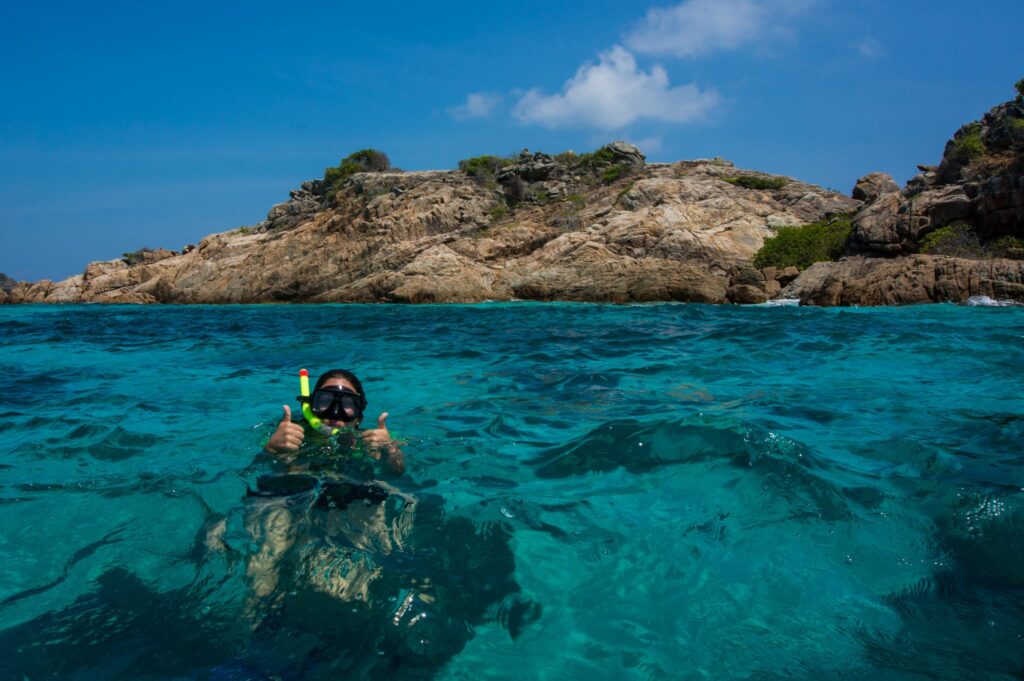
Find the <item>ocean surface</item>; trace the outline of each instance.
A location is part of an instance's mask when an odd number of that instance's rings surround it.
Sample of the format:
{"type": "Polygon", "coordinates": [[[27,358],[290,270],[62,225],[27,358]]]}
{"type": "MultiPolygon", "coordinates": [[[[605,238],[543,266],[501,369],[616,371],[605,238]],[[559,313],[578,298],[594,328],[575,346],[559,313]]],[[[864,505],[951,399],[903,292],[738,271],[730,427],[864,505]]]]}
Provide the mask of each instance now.
{"type": "Polygon", "coordinates": [[[7,679],[790,679],[1022,679],[1024,673],[1024,309],[942,305],[881,309],[659,305],[486,304],[477,306],[0,307],[0,677],[7,679]],[[270,465],[256,455],[288,403],[297,414],[298,369],[317,374],[340,366],[360,376],[369,401],[364,427],[386,410],[392,435],[402,441],[409,470],[395,478],[341,445],[325,454],[339,469],[292,494],[253,496],[270,465]]]}

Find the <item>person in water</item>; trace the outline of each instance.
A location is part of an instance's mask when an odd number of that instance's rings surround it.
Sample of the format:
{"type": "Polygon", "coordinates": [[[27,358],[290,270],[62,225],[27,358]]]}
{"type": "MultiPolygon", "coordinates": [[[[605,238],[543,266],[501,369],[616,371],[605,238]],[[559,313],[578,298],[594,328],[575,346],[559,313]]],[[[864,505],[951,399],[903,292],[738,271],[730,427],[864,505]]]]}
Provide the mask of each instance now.
{"type": "MultiPolygon", "coordinates": [[[[338,429],[351,428],[358,433],[367,452],[373,458],[379,460],[383,457],[389,471],[400,475],[405,471],[404,455],[396,442],[392,439],[386,424],[388,413],[384,411],[377,417],[377,428],[358,431],[367,403],[361,383],[353,373],[342,369],[333,369],[320,376],[311,395],[302,399],[307,399],[311,411],[321,421],[321,428],[328,432],[338,429]]],[[[283,405],[283,416],[274,432],[264,446],[266,452],[273,455],[287,455],[302,448],[312,429],[308,419],[293,420],[289,405],[283,405]]]]}
{"type": "MultiPolygon", "coordinates": [[[[379,414],[376,428],[359,430],[367,402],[361,382],[352,372],[336,368],[323,374],[309,393],[306,373],[302,373],[304,420],[293,420],[289,406],[283,405],[283,415],[255,463],[269,463],[273,473],[259,476],[245,525],[260,547],[249,559],[247,569],[255,597],[264,598],[277,588],[280,564],[285,555],[302,546],[314,534],[337,537],[356,550],[387,554],[401,544],[405,529],[387,521],[384,501],[393,495],[411,509],[413,499],[374,477],[375,463],[381,462],[388,473],[401,475],[405,470],[404,454],[386,427],[388,412],[379,414]]],[[[344,600],[365,595],[368,585],[380,571],[352,569],[345,578],[326,581],[320,588],[344,600]]],[[[321,569],[310,574],[325,574],[321,569]]]]}

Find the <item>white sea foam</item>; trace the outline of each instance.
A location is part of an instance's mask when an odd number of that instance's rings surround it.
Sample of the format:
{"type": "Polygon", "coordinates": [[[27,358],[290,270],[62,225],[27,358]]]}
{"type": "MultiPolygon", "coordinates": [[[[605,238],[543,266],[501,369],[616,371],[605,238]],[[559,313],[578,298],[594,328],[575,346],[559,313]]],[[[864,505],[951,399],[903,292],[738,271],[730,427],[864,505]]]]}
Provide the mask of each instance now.
{"type": "Polygon", "coordinates": [[[1012,300],[996,300],[987,296],[981,295],[971,296],[964,304],[968,306],[981,306],[1004,307],[1021,305],[1017,302],[1012,300]]]}
{"type": "Polygon", "coordinates": [[[782,299],[774,299],[761,304],[761,306],[771,307],[784,306],[800,306],[800,300],[795,298],[784,298],[782,299]]]}

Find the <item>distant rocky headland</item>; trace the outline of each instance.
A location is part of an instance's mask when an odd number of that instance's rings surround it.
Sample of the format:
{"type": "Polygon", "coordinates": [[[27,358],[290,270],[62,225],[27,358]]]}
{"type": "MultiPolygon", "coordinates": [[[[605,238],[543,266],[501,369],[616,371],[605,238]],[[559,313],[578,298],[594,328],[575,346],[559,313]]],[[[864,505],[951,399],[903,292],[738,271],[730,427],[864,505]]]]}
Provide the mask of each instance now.
{"type": "Polygon", "coordinates": [[[740,169],[720,158],[649,164],[637,147],[617,141],[589,154],[524,152],[510,158],[487,156],[464,160],[458,170],[403,172],[392,169],[385,154],[371,149],[357,152],[294,191],[288,201],[272,207],[263,223],[212,235],[179,251],[146,248],[116,260],[89,263],[82,274],[60,281],[14,282],[0,274],[0,303],[212,303],[339,302],[455,303],[521,299],[551,301],[758,303],[782,297],[816,305],[880,305],[965,300],[973,295],[1024,302],[1024,81],[1019,82],[1017,97],[992,109],[981,120],[961,127],[947,144],[938,166],[926,166],[901,189],[887,174],[870,173],[858,181],[850,197],[791,178],[740,169]]]}

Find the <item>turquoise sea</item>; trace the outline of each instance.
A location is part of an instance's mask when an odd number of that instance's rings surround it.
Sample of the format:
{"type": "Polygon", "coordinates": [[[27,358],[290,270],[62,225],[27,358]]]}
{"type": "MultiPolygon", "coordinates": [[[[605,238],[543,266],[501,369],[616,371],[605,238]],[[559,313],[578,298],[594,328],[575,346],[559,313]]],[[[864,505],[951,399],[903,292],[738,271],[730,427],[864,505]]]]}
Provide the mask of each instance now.
{"type": "MultiPolygon", "coordinates": [[[[0,676],[5,679],[833,679],[1022,679],[1024,667],[1024,309],[942,305],[881,309],[658,305],[489,304],[474,306],[0,307],[0,676]],[[369,401],[365,426],[386,410],[391,431],[405,443],[406,475],[387,478],[384,498],[324,496],[322,485],[281,498],[247,496],[268,466],[255,455],[287,403],[297,410],[298,369],[315,375],[334,367],[350,368],[361,378],[369,401]],[[269,560],[276,576],[254,593],[269,560]],[[280,509],[292,520],[275,527],[280,509]]],[[[379,475],[367,464],[348,491],[379,475]]],[[[325,455],[352,463],[341,449],[325,455]]]]}

